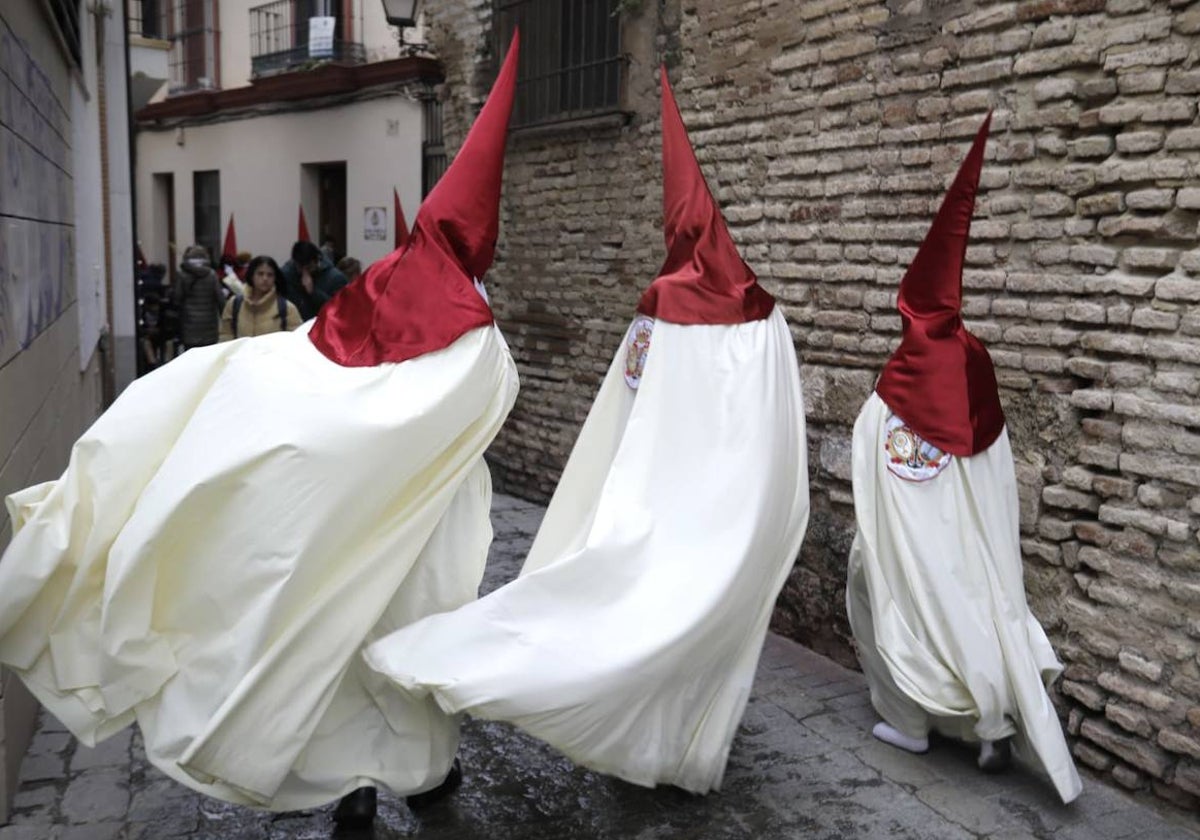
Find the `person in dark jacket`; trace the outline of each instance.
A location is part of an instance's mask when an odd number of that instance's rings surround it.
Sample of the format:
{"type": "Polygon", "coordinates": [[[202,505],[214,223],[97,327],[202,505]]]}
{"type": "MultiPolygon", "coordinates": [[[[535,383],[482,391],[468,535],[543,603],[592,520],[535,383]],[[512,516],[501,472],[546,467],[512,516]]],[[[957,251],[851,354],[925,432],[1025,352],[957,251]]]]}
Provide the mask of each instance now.
{"type": "Polygon", "coordinates": [[[218,341],[219,319],[223,302],[220,283],[214,270],[207,249],[202,245],[195,244],[187,248],[172,287],[172,297],[179,309],[180,337],[183,349],[214,344],[218,341]]]}
{"type": "Polygon", "coordinates": [[[308,241],[297,241],[293,246],[290,260],[283,265],[281,270],[284,280],[284,293],[286,298],[296,306],[305,321],[315,317],[323,305],[349,281],[322,253],[316,245],[308,241]]]}

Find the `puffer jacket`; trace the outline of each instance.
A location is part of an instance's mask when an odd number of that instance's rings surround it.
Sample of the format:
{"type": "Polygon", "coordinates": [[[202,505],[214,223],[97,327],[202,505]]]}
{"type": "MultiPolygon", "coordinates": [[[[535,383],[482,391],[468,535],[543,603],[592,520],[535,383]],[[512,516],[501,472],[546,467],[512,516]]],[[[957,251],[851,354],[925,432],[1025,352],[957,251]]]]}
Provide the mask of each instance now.
{"type": "Polygon", "coordinates": [[[193,347],[214,344],[218,342],[218,324],[222,303],[221,285],[209,262],[206,249],[201,246],[191,246],[186,250],[172,287],[172,295],[179,308],[180,316],[180,337],[185,347],[193,347]]]}
{"type": "Polygon", "coordinates": [[[282,326],[279,319],[278,294],[273,288],[262,299],[252,300],[248,297],[244,298],[238,314],[237,330],[235,336],[232,321],[232,314],[236,298],[232,298],[226,303],[220,322],[220,341],[225,342],[236,338],[251,337],[279,331],[295,329],[301,322],[300,312],[290,301],[286,301],[285,322],[282,326]]]}

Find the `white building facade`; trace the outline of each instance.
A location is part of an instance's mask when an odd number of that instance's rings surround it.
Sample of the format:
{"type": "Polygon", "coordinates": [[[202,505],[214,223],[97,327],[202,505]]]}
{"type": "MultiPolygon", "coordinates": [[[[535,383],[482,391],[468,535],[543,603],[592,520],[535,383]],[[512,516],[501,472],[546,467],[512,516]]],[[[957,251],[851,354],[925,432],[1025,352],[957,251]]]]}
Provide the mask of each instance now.
{"type": "Polygon", "coordinates": [[[232,216],[239,251],[274,256],[282,265],[297,238],[301,208],[312,240],[368,265],[394,248],[395,224],[394,193],[411,219],[427,185],[441,173],[440,108],[431,93],[441,77],[439,65],[420,48],[420,30],[400,30],[387,23],[380,0],[127,0],[142,26],[142,43],[165,45],[167,77],[150,102],[136,111],[137,233],[147,260],[173,267],[188,244],[204,243],[217,258],[232,216]]]}

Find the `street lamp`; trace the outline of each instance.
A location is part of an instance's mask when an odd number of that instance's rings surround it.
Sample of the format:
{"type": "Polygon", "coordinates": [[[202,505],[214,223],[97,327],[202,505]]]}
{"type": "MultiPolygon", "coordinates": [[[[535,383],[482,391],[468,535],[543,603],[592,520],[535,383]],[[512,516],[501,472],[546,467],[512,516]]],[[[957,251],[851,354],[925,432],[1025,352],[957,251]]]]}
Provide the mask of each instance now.
{"type": "Polygon", "coordinates": [[[402,28],[412,27],[416,24],[418,0],[382,0],[386,19],[389,24],[402,28]]]}

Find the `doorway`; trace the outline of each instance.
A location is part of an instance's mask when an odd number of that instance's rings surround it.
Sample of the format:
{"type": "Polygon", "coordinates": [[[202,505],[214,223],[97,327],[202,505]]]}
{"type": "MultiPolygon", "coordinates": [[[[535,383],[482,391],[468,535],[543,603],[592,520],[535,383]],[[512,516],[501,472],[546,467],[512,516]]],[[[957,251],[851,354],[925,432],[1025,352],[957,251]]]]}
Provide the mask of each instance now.
{"type": "Polygon", "coordinates": [[[317,237],[317,245],[322,246],[331,241],[335,255],[335,261],[346,255],[347,245],[347,199],[346,195],[347,177],[345,162],[338,162],[318,165],[318,219],[319,233],[317,237]]]}
{"type": "Polygon", "coordinates": [[[146,243],[146,257],[152,262],[165,256],[168,275],[173,281],[179,256],[176,251],[174,173],[155,173],[152,177],[152,216],[154,223],[151,232],[151,241],[146,243]]]}

